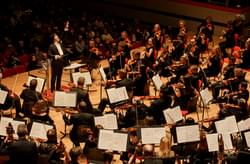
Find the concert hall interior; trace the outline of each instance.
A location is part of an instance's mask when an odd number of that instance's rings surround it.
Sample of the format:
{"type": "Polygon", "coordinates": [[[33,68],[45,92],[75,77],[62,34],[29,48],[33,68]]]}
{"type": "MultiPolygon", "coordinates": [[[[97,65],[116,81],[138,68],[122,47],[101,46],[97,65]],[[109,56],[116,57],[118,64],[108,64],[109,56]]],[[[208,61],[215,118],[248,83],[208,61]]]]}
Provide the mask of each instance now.
{"type": "Polygon", "coordinates": [[[250,2],[245,0],[129,0],[122,1],[110,0],[73,1],[65,0],[9,0],[0,2],[0,163],[13,164],[77,164],[88,163],[97,164],[101,163],[110,164],[141,164],[145,163],[176,164],[246,163],[250,158],[250,102],[249,98],[250,62],[250,2]]]}

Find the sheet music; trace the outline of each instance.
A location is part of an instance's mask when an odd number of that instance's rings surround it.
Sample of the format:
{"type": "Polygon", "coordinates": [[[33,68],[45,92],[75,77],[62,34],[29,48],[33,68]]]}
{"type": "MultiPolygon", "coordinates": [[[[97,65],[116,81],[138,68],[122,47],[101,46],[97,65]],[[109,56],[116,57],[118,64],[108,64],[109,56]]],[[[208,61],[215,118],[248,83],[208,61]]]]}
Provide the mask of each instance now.
{"type": "Polygon", "coordinates": [[[153,75],[152,80],[157,90],[160,91],[160,89],[163,84],[162,80],[160,78],[159,74],[158,74],[154,76],[153,75]]]}
{"type": "Polygon", "coordinates": [[[208,105],[209,101],[211,101],[213,98],[211,94],[211,92],[210,94],[208,88],[206,88],[200,92],[201,97],[204,103],[204,105],[208,105]]]}
{"type": "Polygon", "coordinates": [[[224,149],[227,150],[233,149],[233,146],[230,133],[224,133],[222,134],[224,145],[224,149]]]}
{"type": "Polygon", "coordinates": [[[87,87],[88,85],[92,85],[92,80],[90,72],[76,72],[72,73],[72,76],[74,84],[76,84],[76,86],[79,78],[80,77],[84,77],[85,79],[84,87],[87,87]]]}
{"type": "Polygon", "coordinates": [[[248,130],[249,125],[244,121],[246,120],[242,120],[237,123],[238,125],[238,127],[239,131],[243,131],[248,130]]]}
{"type": "Polygon", "coordinates": [[[0,104],[4,104],[6,100],[8,93],[8,92],[0,89],[0,104]]]}
{"type": "Polygon", "coordinates": [[[75,69],[81,67],[85,65],[86,64],[73,63],[72,64],[66,67],[63,68],[66,70],[75,69]]]}
{"type": "Polygon", "coordinates": [[[238,128],[237,122],[236,121],[235,116],[228,116],[230,117],[226,117],[224,120],[216,121],[215,123],[216,129],[218,133],[234,133],[239,131],[238,128]]]}
{"type": "Polygon", "coordinates": [[[40,93],[44,92],[43,91],[43,90],[45,83],[46,80],[42,78],[30,76],[29,75],[26,83],[27,87],[28,86],[30,85],[30,81],[34,79],[38,80],[37,81],[37,84],[36,91],[40,93]]]}
{"type": "Polygon", "coordinates": [[[246,118],[248,119],[244,120],[244,121],[247,126],[249,130],[250,128],[250,118],[246,118]]]}
{"type": "Polygon", "coordinates": [[[189,126],[184,126],[176,127],[177,141],[179,143],[183,143],[192,142],[199,141],[200,139],[200,135],[199,126],[197,125],[187,125],[189,126]]]}
{"type": "Polygon", "coordinates": [[[107,114],[103,116],[100,116],[94,117],[95,125],[102,125],[104,129],[106,129],[113,130],[118,129],[117,119],[116,115],[112,114],[107,114]]]}
{"type": "Polygon", "coordinates": [[[128,134],[122,133],[114,133],[114,132],[110,130],[106,130],[102,129],[99,133],[98,146],[99,149],[109,150],[118,151],[126,151],[127,148],[128,134]]]}
{"type": "Polygon", "coordinates": [[[181,111],[180,106],[177,106],[173,108],[169,108],[163,111],[164,116],[167,123],[169,124],[173,124],[183,119],[183,117],[181,111]]]}
{"type": "Polygon", "coordinates": [[[103,81],[107,81],[106,73],[105,72],[102,66],[99,68],[99,71],[103,80],[103,81]]]}
{"type": "Polygon", "coordinates": [[[7,136],[6,130],[6,126],[7,127],[9,123],[12,123],[13,119],[14,118],[4,117],[2,115],[0,123],[0,135],[3,136],[7,136]]]}
{"type": "Polygon", "coordinates": [[[155,128],[141,128],[141,134],[142,140],[142,144],[159,144],[162,137],[164,137],[166,135],[165,128],[163,127],[157,127],[155,128]]]}
{"type": "Polygon", "coordinates": [[[66,92],[56,91],[54,95],[54,106],[67,107],[76,107],[77,98],[77,94],[75,92],[71,92],[67,93],[66,92]]]}
{"type": "Polygon", "coordinates": [[[47,132],[49,129],[53,129],[53,126],[52,125],[42,124],[44,123],[33,122],[30,133],[31,138],[32,137],[37,138],[45,140],[47,139],[47,132]]]}
{"type": "Polygon", "coordinates": [[[246,132],[244,132],[244,134],[246,142],[248,148],[250,148],[250,131],[246,132]]]}
{"type": "Polygon", "coordinates": [[[122,87],[118,88],[113,88],[107,89],[107,92],[109,100],[111,104],[127,100],[129,99],[127,92],[126,87],[122,87]]]}
{"type": "Polygon", "coordinates": [[[220,150],[219,149],[218,137],[218,133],[213,133],[215,134],[206,134],[206,139],[208,147],[209,152],[212,152],[220,150]]]}

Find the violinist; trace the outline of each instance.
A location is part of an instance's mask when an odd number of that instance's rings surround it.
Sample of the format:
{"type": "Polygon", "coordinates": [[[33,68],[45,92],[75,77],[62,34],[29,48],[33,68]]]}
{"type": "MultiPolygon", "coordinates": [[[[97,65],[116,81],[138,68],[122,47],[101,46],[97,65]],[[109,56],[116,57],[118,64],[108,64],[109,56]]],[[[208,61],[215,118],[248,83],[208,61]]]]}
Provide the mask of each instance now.
{"type": "Polygon", "coordinates": [[[152,67],[152,66],[154,63],[154,51],[153,38],[149,38],[147,42],[146,49],[145,60],[144,58],[146,66],[151,67],[152,67]]]}
{"type": "Polygon", "coordinates": [[[88,57],[87,55],[87,59],[90,63],[89,62],[91,68],[92,66],[93,68],[97,67],[97,59],[98,61],[101,54],[102,56],[102,53],[96,46],[95,40],[93,39],[89,40],[89,41],[87,53],[88,57]]]}
{"type": "Polygon", "coordinates": [[[153,30],[154,35],[153,36],[155,50],[158,51],[160,50],[164,41],[164,38],[162,34],[161,28],[159,24],[155,24],[153,30]]]}
{"type": "Polygon", "coordinates": [[[145,65],[141,65],[139,69],[140,74],[134,79],[134,85],[133,96],[144,96],[148,95],[147,90],[148,92],[148,88],[146,87],[149,87],[147,84],[148,79],[147,74],[147,70],[145,65]]]}
{"type": "Polygon", "coordinates": [[[227,89],[231,91],[235,91],[237,90],[240,83],[244,81],[245,81],[245,73],[239,68],[234,68],[234,75],[233,77],[222,81],[214,84],[211,86],[212,88],[213,102],[217,102],[217,101],[219,94],[220,89],[227,89]]]}
{"type": "Polygon", "coordinates": [[[21,117],[20,114],[22,112],[20,98],[16,95],[9,89],[8,90],[7,86],[3,85],[2,82],[3,75],[1,71],[0,74],[0,90],[7,91],[8,93],[8,94],[4,103],[5,104],[0,104],[0,108],[3,110],[6,110],[12,107],[14,107],[16,110],[16,117],[21,117]]]}
{"type": "Polygon", "coordinates": [[[208,42],[212,42],[213,41],[214,27],[213,23],[212,22],[212,17],[208,16],[209,17],[206,17],[205,21],[201,23],[198,27],[197,32],[198,30],[198,35],[201,31],[204,35],[205,33],[205,40],[208,40],[208,42]]]}
{"type": "Polygon", "coordinates": [[[126,59],[129,59],[130,58],[130,54],[128,50],[126,50],[126,42],[122,41],[121,40],[118,44],[118,49],[115,55],[116,57],[116,62],[118,63],[117,65],[119,66],[118,69],[123,69],[125,66],[126,59]]]}
{"type": "Polygon", "coordinates": [[[171,83],[178,83],[180,79],[180,77],[187,74],[189,66],[188,59],[186,56],[181,56],[180,61],[176,62],[174,62],[171,66],[167,67],[177,76],[175,78],[174,76],[171,80],[171,83]]]}
{"type": "Polygon", "coordinates": [[[248,38],[245,43],[245,49],[242,54],[242,58],[240,59],[242,59],[242,63],[240,65],[241,68],[246,68],[244,69],[249,68],[250,68],[250,38],[248,38]]]}
{"type": "Polygon", "coordinates": [[[127,50],[131,49],[132,45],[132,43],[128,36],[128,33],[126,31],[122,31],[121,34],[121,41],[124,41],[126,44],[125,50],[127,50]]]}
{"type": "Polygon", "coordinates": [[[172,96],[174,95],[174,91],[172,86],[168,86],[165,84],[163,84],[160,90],[160,98],[156,100],[152,101],[150,106],[147,110],[149,115],[152,116],[153,116],[154,120],[160,125],[165,123],[165,119],[163,114],[163,110],[167,109],[167,108],[171,107],[172,101],[172,96]]]}
{"type": "Polygon", "coordinates": [[[221,61],[220,52],[218,47],[214,47],[216,48],[213,48],[211,54],[209,56],[208,61],[207,68],[204,69],[204,70],[206,77],[210,77],[217,76],[221,71],[222,66],[221,61]]]}
{"type": "Polygon", "coordinates": [[[33,79],[30,81],[29,88],[24,89],[20,95],[20,96],[23,100],[23,103],[22,108],[25,115],[25,116],[30,117],[32,116],[32,108],[35,103],[42,99],[42,95],[36,91],[37,84],[37,80],[35,79],[33,79]]]}

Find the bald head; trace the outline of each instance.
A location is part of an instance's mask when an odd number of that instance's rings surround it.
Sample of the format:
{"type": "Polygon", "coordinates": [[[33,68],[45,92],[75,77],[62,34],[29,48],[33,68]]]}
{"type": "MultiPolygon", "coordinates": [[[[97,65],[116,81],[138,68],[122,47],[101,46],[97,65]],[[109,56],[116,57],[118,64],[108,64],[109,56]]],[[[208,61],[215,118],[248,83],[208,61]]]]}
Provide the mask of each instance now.
{"type": "Polygon", "coordinates": [[[144,157],[149,157],[153,156],[154,148],[154,146],[149,144],[147,144],[143,146],[143,153],[144,157]]]}
{"type": "Polygon", "coordinates": [[[88,112],[88,108],[86,102],[85,101],[81,101],[79,104],[79,108],[80,112],[88,112]]]}

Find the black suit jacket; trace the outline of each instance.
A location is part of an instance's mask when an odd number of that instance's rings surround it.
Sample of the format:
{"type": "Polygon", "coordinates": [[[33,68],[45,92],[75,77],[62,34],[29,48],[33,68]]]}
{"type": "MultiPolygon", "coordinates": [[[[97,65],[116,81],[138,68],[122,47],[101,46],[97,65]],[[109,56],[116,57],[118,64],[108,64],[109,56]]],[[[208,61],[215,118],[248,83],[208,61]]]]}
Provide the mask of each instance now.
{"type": "MultiPolygon", "coordinates": [[[[60,54],[59,53],[59,52],[55,44],[53,43],[51,44],[50,45],[48,51],[48,56],[52,59],[52,63],[54,61],[56,61],[55,56],[60,54]]],[[[61,47],[63,52],[65,53],[65,51],[62,44],[60,44],[61,47]]]]}
{"type": "Polygon", "coordinates": [[[35,164],[37,163],[38,151],[35,143],[33,142],[31,142],[25,139],[19,139],[11,144],[8,149],[10,158],[9,161],[10,164],[35,164]]]}
{"type": "Polygon", "coordinates": [[[77,104],[78,104],[82,101],[84,101],[87,105],[88,110],[92,113],[93,111],[93,107],[90,101],[89,95],[88,92],[80,88],[74,87],[76,88],[72,88],[71,90],[72,92],[76,92],[77,94],[77,104]]]}

